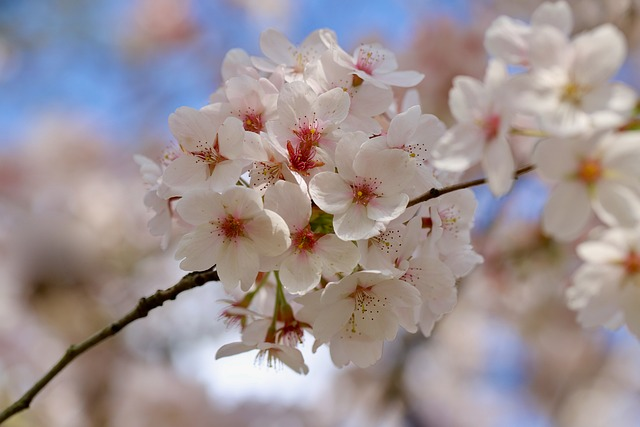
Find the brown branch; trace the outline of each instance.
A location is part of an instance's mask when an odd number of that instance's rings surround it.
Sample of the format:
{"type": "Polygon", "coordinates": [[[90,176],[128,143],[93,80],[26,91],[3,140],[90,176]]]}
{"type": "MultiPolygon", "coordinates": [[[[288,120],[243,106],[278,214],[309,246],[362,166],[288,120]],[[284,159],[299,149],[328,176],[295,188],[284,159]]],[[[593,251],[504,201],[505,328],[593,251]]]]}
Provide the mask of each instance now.
{"type": "Polygon", "coordinates": [[[71,345],[55,365],[42,377],[20,398],[0,413],[0,424],[14,415],[29,408],[32,400],[52,379],[78,356],[110,337],[116,334],[130,323],[138,319],[146,317],[150,311],[163,305],[166,301],[175,299],[182,292],[205,284],[210,281],[219,281],[218,273],[212,269],[201,272],[193,272],[186,275],[174,286],[164,290],[159,290],[149,297],[141,298],[134,309],[118,320],[112,323],[85,340],[77,344],[71,345]]]}
{"type": "MultiPolygon", "coordinates": [[[[407,206],[408,207],[436,198],[448,193],[462,189],[484,184],[487,182],[487,178],[482,178],[445,187],[439,189],[433,188],[428,192],[412,200],[410,200],[407,206]]],[[[535,169],[535,165],[527,165],[515,171],[514,175],[514,179],[516,179],[520,176],[535,169]]]]}

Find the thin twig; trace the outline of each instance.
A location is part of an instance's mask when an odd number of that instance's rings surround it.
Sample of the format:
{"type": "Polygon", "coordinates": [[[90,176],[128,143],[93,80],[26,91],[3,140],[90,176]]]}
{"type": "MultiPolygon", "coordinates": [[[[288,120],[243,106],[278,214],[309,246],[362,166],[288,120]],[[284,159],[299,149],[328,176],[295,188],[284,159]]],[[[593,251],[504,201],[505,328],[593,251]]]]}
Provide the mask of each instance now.
{"type": "Polygon", "coordinates": [[[10,406],[0,413],[0,424],[14,415],[29,408],[32,400],[53,378],[78,356],[88,350],[117,333],[130,323],[138,319],[146,317],[151,310],[163,305],[166,301],[175,299],[181,292],[203,285],[208,282],[219,280],[217,272],[211,269],[203,272],[193,272],[186,275],[173,287],[163,290],[159,290],[149,297],[141,298],[134,309],[118,320],[114,322],[80,343],[71,345],[57,363],[22,396],[10,406]]]}
{"type": "MultiPolygon", "coordinates": [[[[487,178],[482,178],[445,187],[439,189],[433,188],[428,192],[408,202],[408,207],[436,198],[448,193],[462,189],[484,184],[487,182],[487,178]]],[[[516,170],[514,174],[514,179],[516,179],[520,176],[535,169],[535,165],[528,165],[516,170]]]]}

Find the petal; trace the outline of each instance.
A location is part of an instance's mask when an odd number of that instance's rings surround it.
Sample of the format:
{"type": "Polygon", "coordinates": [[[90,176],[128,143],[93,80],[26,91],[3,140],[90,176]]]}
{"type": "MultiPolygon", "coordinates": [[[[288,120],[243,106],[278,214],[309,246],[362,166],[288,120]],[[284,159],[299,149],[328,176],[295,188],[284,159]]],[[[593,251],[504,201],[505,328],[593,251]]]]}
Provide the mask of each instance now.
{"type": "Polygon", "coordinates": [[[285,289],[292,294],[304,294],[315,287],[319,282],[321,278],[321,263],[317,256],[304,252],[299,253],[294,253],[284,259],[280,266],[280,278],[285,289]]]}
{"type": "Polygon", "coordinates": [[[367,217],[367,208],[359,204],[352,204],[345,212],[335,215],[333,219],[333,223],[335,234],[340,238],[344,240],[356,240],[367,239],[380,233],[384,228],[383,224],[367,217]]]}
{"type": "Polygon", "coordinates": [[[484,41],[484,46],[490,55],[501,59],[512,64],[520,64],[527,61],[528,49],[528,43],[526,39],[530,32],[530,27],[523,22],[503,15],[494,20],[490,27],[486,30],[484,41]]]}
{"type": "Polygon", "coordinates": [[[325,274],[332,275],[338,272],[349,273],[356,267],[360,258],[360,254],[356,245],[351,242],[341,240],[335,234],[329,234],[320,238],[316,243],[315,250],[322,263],[322,269],[325,274]]]}
{"type": "Polygon", "coordinates": [[[219,274],[220,280],[227,292],[234,290],[239,284],[244,292],[248,291],[255,281],[259,268],[259,258],[253,243],[245,238],[240,238],[233,242],[229,242],[220,250],[217,262],[216,269],[219,274]]]}
{"type": "Polygon", "coordinates": [[[626,43],[623,34],[614,26],[610,24],[603,24],[593,30],[580,34],[574,39],[573,44],[576,54],[572,68],[576,81],[580,84],[586,86],[596,86],[605,82],[614,76],[626,58],[626,43]]]}
{"type": "Polygon", "coordinates": [[[203,146],[212,146],[219,126],[221,122],[216,115],[210,114],[188,107],[181,107],[169,116],[169,126],[172,133],[182,147],[187,151],[200,151],[203,146]]]}
{"type": "Polygon", "coordinates": [[[556,28],[566,35],[569,36],[573,28],[573,15],[570,7],[566,1],[559,1],[555,2],[546,2],[541,4],[533,13],[531,19],[531,24],[535,26],[544,25],[549,25],[556,28]]]}
{"type": "Polygon", "coordinates": [[[305,191],[303,191],[299,185],[285,181],[279,181],[269,188],[265,194],[264,199],[264,208],[275,212],[282,217],[289,227],[291,232],[303,229],[309,222],[311,214],[311,200],[305,191]]]}
{"type": "Polygon", "coordinates": [[[591,209],[590,202],[586,187],[578,182],[562,182],[553,189],[543,213],[543,220],[542,224],[545,232],[560,240],[571,240],[577,237],[584,228],[591,217],[591,209]]]}
{"type": "Polygon", "coordinates": [[[611,243],[606,241],[587,241],[580,244],[576,249],[579,256],[586,262],[600,264],[606,264],[615,263],[623,260],[627,254],[627,250],[611,243]]]}
{"type": "Polygon", "coordinates": [[[323,211],[333,214],[338,214],[346,211],[351,206],[353,199],[353,190],[338,174],[330,172],[321,172],[314,176],[309,184],[309,191],[313,200],[323,211]]]}
{"type": "Polygon", "coordinates": [[[243,157],[243,141],[245,132],[242,121],[235,117],[228,117],[220,127],[218,131],[219,153],[223,156],[229,159],[237,159],[243,157]]]}
{"type": "Polygon", "coordinates": [[[317,340],[324,343],[329,342],[334,335],[342,330],[350,319],[354,309],[354,303],[353,299],[343,299],[338,301],[330,306],[324,308],[322,312],[318,316],[313,324],[313,333],[317,340]]]}
{"type": "Polygon", "coordinates": [[[255,345],[248,345],[241,342],[234,342],[236,343],[231,343],[224,345],[216,352],[215,359],[218,359],[235,355],[257,349],[255,345]]]}
{"type": "Polygon", "coordinates": [[[596,185],[595,196],[593,200],[593,209],[599,219],[609,226],[619,225],[626,226],[634,226],[640,219],[640,194],[623,184],[615,181],[603,180],[596,185]]]}
{"type": "Polygon", "coordinates": [[[224,208],[221,202],[221,196],[217,193],[213,193],[206,190],[195,190],[185,194],[185,196],[176,204],[176,209],[181,218],[188,223],[194,225],[199,225],[214,220],[225,217],[226,215],[224,208]]]}
{"type": "Polygon", "coordinates": [[[180,260],[181,258],[180,268],[187,271],[203,271],[208,269],[218,262],[222,246],[222,239],[217,236],[215,227],[207,223],[200,226],[189,233],[185,234],[179,242],[176,250],[175,259],[180,260]]]}
{"type": "Polygon", "coordinates": [[[408,110],[397,115],[391,120],[387,134],[388,147],[402,148],[411,138],[420,120],[421,113],[421,109],[418,105],[412,107],[408,110]]]}
{"type": "Polygon", "coordinates": [[[481,159],[484,147],[485,138],[481,129],[476,125],[472,123],[456,124],[445,133],[441,139],[437,142],[433,152],[433,162],[436,167],[447,171],[460,172],[467,169],[481,159]]]}
{"type": "Polygon", "coordinates": [[[263,208],[263,203],[260,193],[256,190],[248,188],[236,186],[225,191],[222,195],[222,203],[224,206],[227,213],[232,215],[236,218],[243,219],[250,219],[262,212],[263,208]]]}
{"type": "Polygon", "coordinates": [[[472,122],[476,120],[479,113],[485,110],[487,101],[484,87],[480,81],[474,78],[466,76],[456,76],[453,81],[453,86],[449,93],[449,106],[452,114],[458,122],[472,122]]]}
{"type": "Polygon", "coordinates": [[[485,151],[482,160],[482,166],[487,176],[488,184],[492,192],[496,196],[502,196],[510,190],[514,180],[515,165],[511,149],[506,139],[502,137],[499,137],[485,145],[485,151]]]}
{"type": "Polygon", "coordinates": [[[264,210],[261,214],[257,215],[249,222],[245,226],[246,233],[249,239],[255,243],[255,250],[262,255],[269,256],[277,256],[284,252],[291,244],[290,231],[284,220],[277,214],[269,210],[264,210]]]}
{"type": "Polygon", "coordinates": [[[335,88],[318,96],[317,100],[313,103],[312,108],[316,113],[318,118],[323,121],[338,124],[342,122],[347,116],[349,112],[350,102],[350,96],[341,88],[335,88]]]}
{"type": "Polygon", "coordinates": [[[263,31],[260,37],[260,47],[263,54],[277,64],[294,65],[294,55],[297,51],[296,47],[279,31],[272,29],[268,29],[263,31]]]}
{"type": "Polygon", "coordinates": [[[163,183],[170,187],[176,187],[177,189],[186,188],[192,188],[202,186],[206,181],[208,177],[208,168],[206,164],[200,161],[194,156],[187,154],[183,154],[168,165],[163,174],[162,179],[163,183]]]}
{"type": "Polygon", "coordinates": [[[573,52],[569,43],[568,36],[556,28],[549,26],[542,26],[532,33],[529,39],[530,45],[530,61],[534,69],[538,68],[549,69],[558,67],[559,69],[566,70],[573,56],[573,52]]]}
{"type": "Polygon", "coordinates": [[[409,196],[403,193],[399,193],[397,194],[392,194],[381,197],[377,197],[369,202],[367,206],[367,217],[373,220],[384,222],[388,222],[398,217],[404,212],[409,201],[409,196]]]}
{"type": "Polygon", "coordinates": [[[424,74],[414,71],[391,71],[393,72],[383,73],[374,72],[373,76],[377,80],[387,85],[393,86],[404,87],[411,87],[415,86],[421,82],[424,78],[424,74]]]}
{"type": "Polygon", "coordinates": [[[575,141],[571,140],[550,138],[540,141],[536,147],[533,156],[534,162],[539,173],[544,177],[553,180],[565,180],[578,169],[579,159],[574,149],[575,141]]]}

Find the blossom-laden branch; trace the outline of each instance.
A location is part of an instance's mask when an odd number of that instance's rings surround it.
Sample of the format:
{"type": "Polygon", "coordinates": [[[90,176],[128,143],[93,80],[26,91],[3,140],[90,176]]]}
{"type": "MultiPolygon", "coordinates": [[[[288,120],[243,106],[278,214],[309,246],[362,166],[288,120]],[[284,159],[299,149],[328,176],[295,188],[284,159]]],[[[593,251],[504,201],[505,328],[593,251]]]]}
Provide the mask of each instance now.
{"type": "Polygon", "coordinates": [[[108,338],[113,336],[129,324],[138,319],[146,317],[150,311],[163,305],[166,301],[173,300],[182,292],[206,284],[207,282],[219,280],[218,273],[211,268],[205,271],[188,273],[174,286],[164,290],[159,290],[149,297],[141,298],[135,307],[123,317],[107,326],[82,342],[70,346],[58,362],[21,397],[10,406],[0,413],[0,424],[14,415],[29,408],[33,399],[46,385],[77,357],[108,338]]]}
{"type": "MultiPolygon", "coordinates": [[[[481,178],[475,180],[464,182],[441,188],[433,188],[428,192],[416,198],[409,201],[408,207],[430,200],[451,192],[480,185],[487,183],[487,178],[481,178]]],[[[517,179],[518,177],[535,169],[535,165],[528,165],[517,169],[514,173],[514,179],[517,179]]]]}

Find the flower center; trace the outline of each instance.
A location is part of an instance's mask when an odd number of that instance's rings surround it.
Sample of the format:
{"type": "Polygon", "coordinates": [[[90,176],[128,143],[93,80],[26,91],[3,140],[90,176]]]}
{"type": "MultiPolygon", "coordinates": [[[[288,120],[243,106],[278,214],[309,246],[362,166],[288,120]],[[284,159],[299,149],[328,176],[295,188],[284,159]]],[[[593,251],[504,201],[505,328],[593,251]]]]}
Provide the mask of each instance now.
{"type": "Polygon", "coordinates": [[[371,75],[376,65],[379,60],[384,59],[384,55],[374,55],[374,52],[371,50],[367,50],[363,47],[361,47],[358,53],[358,58],[356,64],[357,69],[365,72],[370,75],[371,75]]]}
{"type": "Polygon", "coordinates": [[[500,116],[496,114],[493,114],[487,117],[483,123],[484,136],[486,141],[491,141],[498,136],[501,120],[500,116]]]}
{"type": "Polygon", "coordinates": [[[230,214],[226,218],[221,221],[219,228],[222,232],[225,238],[229,240],[235,240],[236,238],[244,236],[244,223],[242,219],[237,218],[230,214]]]}
{"type": "Polygon", "coordinates": [[[244,129],[251,132],[258,133],[258,135],[263,128],[262,116],[259,114],[252,113],[254,114],[249,114],[245,115],[243,123],[244,129]]]}
{"type": "Polygon", "coordinates": [[[603,171],[602,165],[598,159],[586,158],[581,161],[578,170],[577,175],[580,180],[587,184],[594,184],[601,178],[603,171]]]}
{"type": "Polygon", "coordinates": [[[581,105],[585,90],[583,87],[574,82],[568,82],[565,86],[561,95],[561,101],[567,103],[577,106],[581,105]]]}
{"type": "Polygon", "coordinates": [[[308,226],[303,229],[296,232],[292,238],[292,246],[297,247],[300,252],[303,251],[312,252],[315,245],[318,239],[317,235],[311,231],[309,224],[308,226]]]}
{"type": "Polygon", "coordinates": [[[289,155],[290,165],[291,169],[305,176],[309,175],[309,170],[314,168],[323,166],[325,163],[313,160],[316,154],[316,150],[311,142],[301,140],[295,149],[290,141],[287,141],[287,150],[289,155]]]}
{"type": "Polygon", "coordinates": [[[298,125],[298,129],[294,129],[293,132],[300,141],[309,144],[313,146],[318,146],[320,140],[322,136],[322,127],[319,123],[317,119],[315,119],[308,123],[302,123],[298,125]]]}
{"type": "Polygon", "coordinates": [[[635,251],[631,251],[623,262],[623,265],[628,276],[629,275],[633,275],[640,272],[640,254],[636,253],[635,251]]]}
{"type": "Polygon", "coordinates": [[[351,185],[353,192],[353,203],[362,205],[367,206],[370,201],[378,196],[370,184],[366,183],[359,184],[351,185]]]}

